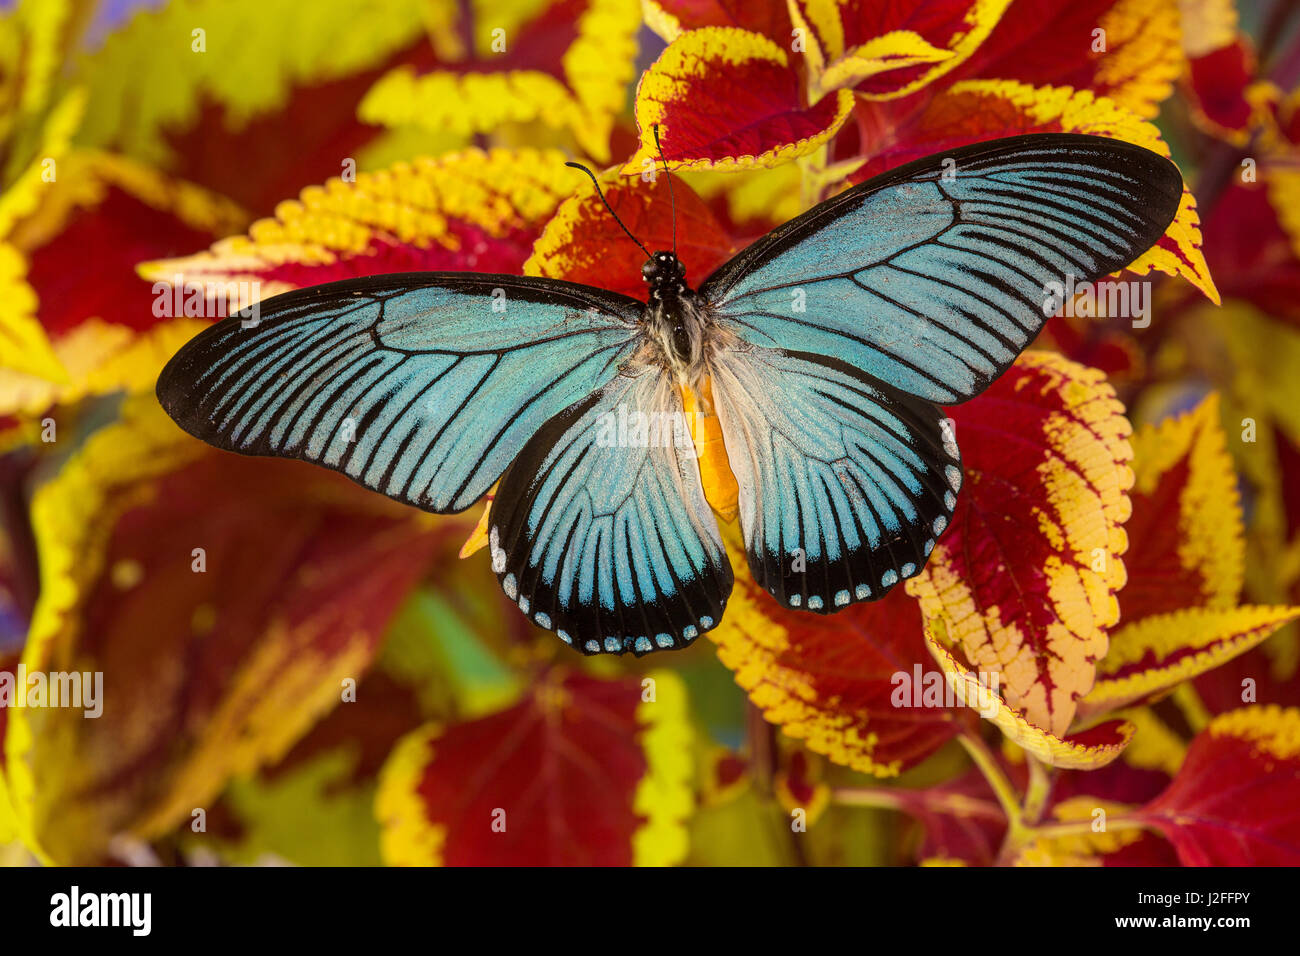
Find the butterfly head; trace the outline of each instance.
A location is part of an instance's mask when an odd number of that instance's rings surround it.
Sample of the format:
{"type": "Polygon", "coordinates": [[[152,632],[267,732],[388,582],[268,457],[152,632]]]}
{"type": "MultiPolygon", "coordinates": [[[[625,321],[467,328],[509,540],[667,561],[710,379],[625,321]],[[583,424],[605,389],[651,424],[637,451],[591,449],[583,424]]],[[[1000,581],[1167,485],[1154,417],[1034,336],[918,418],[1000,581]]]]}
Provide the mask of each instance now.
{"type": "Polygon", "coordinates": [[[649,285],[652,292],[670,290],[674,292],[684,291],[685,266],[672,252],[658,251],[646,260],[642,268],[643,279],[649,285]]]}

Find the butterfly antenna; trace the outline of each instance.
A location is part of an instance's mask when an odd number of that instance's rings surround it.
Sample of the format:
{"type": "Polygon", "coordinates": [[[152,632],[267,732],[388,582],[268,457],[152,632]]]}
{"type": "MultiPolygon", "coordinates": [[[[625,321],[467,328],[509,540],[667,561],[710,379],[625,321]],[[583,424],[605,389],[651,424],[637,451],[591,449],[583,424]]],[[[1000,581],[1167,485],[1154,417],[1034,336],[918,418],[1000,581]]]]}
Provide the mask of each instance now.
{"type": "Polygon", "coordinates": [[[675,198],[672,177],[666,165],[663,154],[659,136],[659,124],[653,124],[652,130],[661,165],[668,180],[670,195],[670,201],[672,213],[672,245],[674,257],[677,251],[677,241],[675,206],[675,198]]]}
{"type": "Polygon", "coordinates": [[[595,175],[590,169],[576,162],[566,162],[565,165],[582,171],[591,179],[599,197],[611,215],[629,238],[642,249],[648,259],[652,256],[646,248],[630,231],[619,218],[605,198],[595,175]]]}

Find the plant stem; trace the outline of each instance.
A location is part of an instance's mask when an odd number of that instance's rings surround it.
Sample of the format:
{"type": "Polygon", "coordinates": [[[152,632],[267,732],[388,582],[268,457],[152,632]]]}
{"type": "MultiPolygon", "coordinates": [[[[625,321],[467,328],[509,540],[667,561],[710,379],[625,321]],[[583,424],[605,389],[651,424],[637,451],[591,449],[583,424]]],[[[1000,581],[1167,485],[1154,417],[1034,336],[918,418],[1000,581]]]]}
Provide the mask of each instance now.
{"type": "Polygon", "coordinates": [[[1030,754],[1026,753],[1026,759],[1029,772],[1029,782],[1023,806],[1023,819],[1027,825],[1036,826],[1041,818],[1050,797],[1055,780],[1054,769],[1043,763],[1030,754]]]}
{"type": "Polygon", "coordinates": [[[1023,826],[1020,800],[1014,787],[999,765],[994,754],[975,730],[963,730],[958,739],[991,787],[1008,820],[1009,828],[1008,839],[1013,831],[1018,832],[1023,826]]]}
{"type": "MultiPolygon", "coordinates": [[[[1087,835],[1093,832],[1091,819],[1087,820],[1041,824],[1027,830],[1035,838],[1054,838],[1083,835],[1087,835]]],[[[1107,820],[1104,832],[1144,829],[1148,829],[1149,825],[1144,821],[1127,817],[1114,817],[1107,820]]]]}
{"type": "Polygon", "coordinates": [[[841,787],[831,791],[832,802],[845,806],[895,810],[911,812],[921,809],[970,818],[976,817],[993,820],[1002,820],[1004,815],[999,807],[986,801],[956,793],[937,792],[932,790],[877,787],[841,787]]]}

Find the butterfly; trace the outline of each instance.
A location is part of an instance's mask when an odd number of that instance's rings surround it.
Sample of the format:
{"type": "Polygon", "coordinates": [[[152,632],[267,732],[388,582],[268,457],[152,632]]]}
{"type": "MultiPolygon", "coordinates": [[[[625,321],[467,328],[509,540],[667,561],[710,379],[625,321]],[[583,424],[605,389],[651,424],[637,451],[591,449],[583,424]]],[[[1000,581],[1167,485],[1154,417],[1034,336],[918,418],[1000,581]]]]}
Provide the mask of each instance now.
{"type": "Polygon", "coordinates": [[[1174,163],[1138,145],[1081,134],[1032,134],[975,144],[903,165],[830,198],[751,244],[692,290],[676,252],[645,250],[646,301],[568,281],[494,274],[440,272],[376,275],[292,291],[262,302],[256,323],[229,317],[198,334],[167,363],[156,386],[162,407],[190,434],[230,452],[302,459],[341,472],[370,489],[432,513],[460,513],[500,482],[487,517],[491,565],[505,594],[532,620],[583,653],[643,653],[684,647],[720,622],[735,580],[703,483],[695,446],[676,429],[645,424],[683,421],[686,392],[717,417],[738,494],[739,519],[753,579],[785,607],[825,614],[880,597],[921,570],[953,516],[964,475],[955,435],[940,407],[970,400],[1009,367],[1060,304],[1046,290],[1102,277],[1129,264],[1162,236],[1177,212],[1184,185],[1174,163]]]}

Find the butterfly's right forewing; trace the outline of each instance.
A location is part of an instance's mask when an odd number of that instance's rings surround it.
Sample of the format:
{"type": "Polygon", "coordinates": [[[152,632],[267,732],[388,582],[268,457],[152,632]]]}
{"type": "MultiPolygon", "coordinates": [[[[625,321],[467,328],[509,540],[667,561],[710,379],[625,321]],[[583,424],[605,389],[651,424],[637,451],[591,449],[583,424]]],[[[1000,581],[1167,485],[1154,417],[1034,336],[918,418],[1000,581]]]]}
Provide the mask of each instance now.
{"type": "Polygon", "coordinates": [[[1184,191],[1181,176],[1171,161],[1134,144],[1094,136],[1035,134],[969,145],[894,169],[820,204],[759,240],[719,269],[700,289],[713,315],[726,329],[755,345],[841,358],[880,382],[939,405],[971,399],[1011,365],[1061,303],[1065,289],[1100,278],[1131,263],[1160,238],[1174,218],[1184,191]]]}

